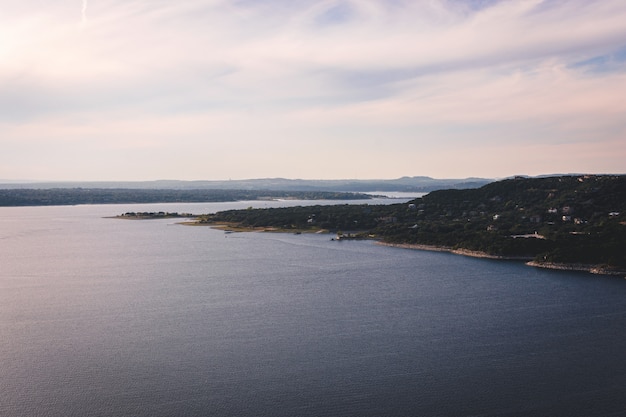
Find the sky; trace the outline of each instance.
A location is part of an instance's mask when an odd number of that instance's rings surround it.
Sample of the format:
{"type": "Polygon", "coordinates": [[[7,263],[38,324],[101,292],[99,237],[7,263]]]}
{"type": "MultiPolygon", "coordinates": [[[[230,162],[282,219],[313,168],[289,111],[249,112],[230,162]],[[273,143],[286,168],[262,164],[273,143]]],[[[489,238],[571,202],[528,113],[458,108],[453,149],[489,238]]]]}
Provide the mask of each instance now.
{"type": "Polygon", "coordinates": [[[184,180],[216,180],[278,177],[312,179],[384,179],[423,175],[438,178],[499,177],[564,173],[626,173],[626,1],[620,0],[207,0],[0,0],[0,180],[94,181],[175,179],[184,180]]]}

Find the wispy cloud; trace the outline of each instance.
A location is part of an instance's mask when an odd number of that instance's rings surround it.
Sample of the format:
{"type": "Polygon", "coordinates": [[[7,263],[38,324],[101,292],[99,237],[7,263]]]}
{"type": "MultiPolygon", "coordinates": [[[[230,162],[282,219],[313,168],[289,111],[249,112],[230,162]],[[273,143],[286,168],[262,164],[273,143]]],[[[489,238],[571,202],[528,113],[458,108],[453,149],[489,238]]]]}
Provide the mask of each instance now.
{"type": "Polygon", "coordinates": [[[88,4],[87,0],[82,0],[81,18],[81,22],[84,24],[86,23],[87,17],[87,8],[88,4]]]}
{"type": "MultiPolygon", "coordinates": [[[[300,157],[303,148],[323,156],[323,149],[336,148],[344,158],[357,152],[361,160],[377,163],[380,170],[366,176],[436,174],[432,172],[397,172],[411,168],[408,153],[428,148],[436,155],[455,145],[494,150],[519,152],[541,143],[560,147],[564,153],[577,153],[582,147],[569,147],[568,143],[618,144],[624,140],[626,77],[626,3],[620,0],[593,2],[578,0],[461,1],[445,0],[424,2],[371,0],[259,1],[191,0],[184,2],[102,0],[94,3],[83,0],[79,23],[68,11],[76,2],[35,3],[28,0],[9,5],[0,17],[0,68],[0,145],[13,138],[14,156],[26,151],[14,144],[45,137],[51,131],[83,138],[83,146],[116,137],[154,147],[154,153],[186,143],[209,155],[211,149],[251,149],[268,156],[287,149],[300,157]],[[381,148],[374,143],[381,140],[402,153],[383,152],[405,164],[380,163],[381,148]]],[[[287,176],[318,176],[314,162],[271,174],[287,176]]],[[[252,163],[231,177],[271,175],[267,167],[252,163]]],[[[197,172],[200,177],[226,177],[198,163],[197,172]]],[[[494,175],[506,174],[494,165],[494,175]]],[[[350,175],[335,171],[324,176],[350,175]]],[[[614,163],[607,170],[624,169],[614,163]]],[[[0,176],[19,175],[0,171],[0,176]]]]}

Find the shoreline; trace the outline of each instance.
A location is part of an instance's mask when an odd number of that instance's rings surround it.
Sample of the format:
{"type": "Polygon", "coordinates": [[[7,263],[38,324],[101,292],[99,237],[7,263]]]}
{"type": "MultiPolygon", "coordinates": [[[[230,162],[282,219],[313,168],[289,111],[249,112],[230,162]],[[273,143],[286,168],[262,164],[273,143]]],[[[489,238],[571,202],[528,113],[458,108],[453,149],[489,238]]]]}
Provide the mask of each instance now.
{"type": "Polygon", "coordinates": [[[587,272],[593,274],[598,275],[623,276],[626,280],[626,271],[613,269],[602,265],[584,264],[572,264],[547,262],[528,261],[526,265],[539,268],[559,270],[587,272]]]}
{"type": "Polygon", "coordinates": [[[626,271],[612,269],[608,267],[600,265],[580,264],[572,264],[534,261],[532,257],[522,257],[493,255],[483,252],[464,249],[454,249],[450,247],[421,244],[413,244],[391,243],[378,241],[377,244],[385,246],[408,249],[451,253],[457,255],[496,260],[506,260],[525,261],[525,265],[538,268],[558,270],[574,271],[585,272],[597,275],[617,276],[621,276],[626,279],[626,271]]]}
{"type": "Polygon", "coordinates": [[[492,255],[485,252],[465,249],[456,249],[449,247],[433,245],[419,244],[397,243],[388,243],[380,241],[376,243],[385,246],[402,248],[407,249],[431,251],[446,252],[458,255],[487,259],[502,260],[532,261],[533,257],[515,256],[508,256],[492,255]]]}
{"type": "MultiPolygon", "coordinates": [[[[614,269],[604,265],[545,262],[534,261],[534,257],[524,256],[511,256],[493,255],[485,252],[466,249],[455,249],[451,247],[424,244],[402,243],[392,243],[380,241],[373,237],[364,239],[376,240],[376,244],[391,247],[414,250],[419,250],[439,252],[445,252],[457,255],[486,259],[497,260],[522,261],[525,265],[538,268],[558,270],[586,272],[597,275],[616,276],[621,276],[626,280],[626,271],[614,269]]],[[[177,224],[192,226],[206,226],[229,233],[238,232],[262,232],[285,233],[294,233],[298,234],[303,233],[330,233],[325,229],[314,230],[308,229],[293,229],[291,230],[269,226],[270,227],[244,227],[232,222],[208,222],[204,223],[197,220],[199,216],[195,215],[183,216],[178,214],[178,217],[188,217],[187,221],[180,222],[177,224]]],[[[132,219],[143,220],[158,218],[166,218],[166,216],[145,217],[141,216],[128,216],[120,215],[112,218],[132,219]]],[[[167,213],[169,217],[176,217],[177,214],[170,216],[171,213],[167,213]]]]}
{"type": "Polygon", "coordinates": [[[236,223],[230,222],[199,222],[196,220],[191,220],[189,221],[181,222],[177,224],[188,226],[196,226],[209,227],[213,229],[231,233],[257,233],[259,232],[296,234],[309,233],[317,234],[330,232],[326,229],[289,229],[272,226],[241,226],[236,223]]]}

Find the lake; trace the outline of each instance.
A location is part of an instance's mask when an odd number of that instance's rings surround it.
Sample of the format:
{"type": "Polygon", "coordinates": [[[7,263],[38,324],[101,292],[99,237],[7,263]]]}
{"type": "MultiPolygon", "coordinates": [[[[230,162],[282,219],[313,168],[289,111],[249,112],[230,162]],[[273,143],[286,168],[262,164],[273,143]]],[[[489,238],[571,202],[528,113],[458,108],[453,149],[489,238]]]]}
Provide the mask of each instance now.
{"type": "Polygon", "coordinates": [[[450,254],[384,247],[369,241],[331,241],[327,234],[226,233],[206,227],[181,226],[176,219],[134,221],[106,218],[129,211],[173,211],[199,213],[252,206],[296,205],[303,201],[230,203],[0,208],[0,416],[405,416],[623,416],[626,412],[626,279],[581,273],[535,269],[518,262],[469,258],[450,254]]]}

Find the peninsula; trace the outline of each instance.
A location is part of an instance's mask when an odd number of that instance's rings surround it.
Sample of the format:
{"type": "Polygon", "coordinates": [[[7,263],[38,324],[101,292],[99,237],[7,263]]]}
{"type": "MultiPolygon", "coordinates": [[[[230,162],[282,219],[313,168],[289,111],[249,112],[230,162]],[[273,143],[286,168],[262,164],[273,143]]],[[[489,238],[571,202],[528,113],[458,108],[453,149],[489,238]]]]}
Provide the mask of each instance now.
{"type": "Polygon", "coordinates": [[[531,260],[534,266],[588,270],[593,272],[625,274],[626,267],[626,175],[579,175],[536,178],[518,177],[490,183],[479,188],[438,190],[404,204],[378,205],[340,205],[238,210],[232,210],[198,216],[196,224],[227,224],[242,230],[318,231],[327,230],[342,236],[374,238],[385,244],[424,249],[448,250],[467,255],[531,260]]]}

